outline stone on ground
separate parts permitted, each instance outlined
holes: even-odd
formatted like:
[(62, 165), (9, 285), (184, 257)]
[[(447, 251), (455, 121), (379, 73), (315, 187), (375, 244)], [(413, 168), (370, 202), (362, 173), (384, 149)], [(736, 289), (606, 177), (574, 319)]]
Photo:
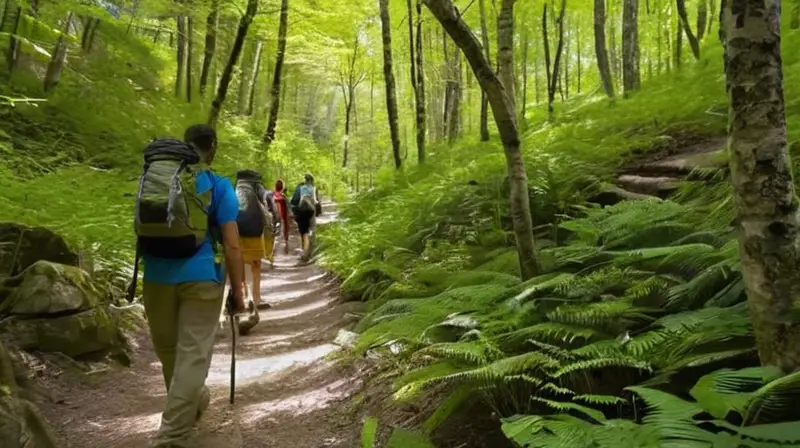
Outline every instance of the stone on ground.
[(31, 227), (12, 222), (0, 222), (0, 277), (15, 275), (40, 260), (45, 260), (57, 263), (75, 266), (80, 265), (80, 258), (78, 254), (70, 249), (64, 239), (59, 235), (48, 229), (40, 227)]

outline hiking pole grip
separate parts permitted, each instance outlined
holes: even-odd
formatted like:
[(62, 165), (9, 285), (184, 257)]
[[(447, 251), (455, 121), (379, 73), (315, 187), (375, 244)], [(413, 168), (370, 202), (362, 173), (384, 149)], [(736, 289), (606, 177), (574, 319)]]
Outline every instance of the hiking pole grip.
[(235, 379), (236, 361), (235, 357), (236, 341), (236, 304), (235, 297), (232, 287), (228, 293), (226, 300), (226, 309), (230, 320), (231, 334), (231, 356), (230, 379), (230, 387), (229, 400), (230, 404), (234, 404), (235, 390)]

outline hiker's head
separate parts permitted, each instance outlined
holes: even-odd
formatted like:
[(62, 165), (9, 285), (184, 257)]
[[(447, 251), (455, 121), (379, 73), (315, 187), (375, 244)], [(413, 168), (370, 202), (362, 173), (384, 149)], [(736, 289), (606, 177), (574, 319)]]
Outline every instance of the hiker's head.
[(217, 147), (217, 135), (213, 128), (204, 124), (197, 124), (186, 129), (184, 136), (184, 141), (190, 144), (192, 144), (204, 162), (209, 164), (213, 161)]
[(275, 184), (275, 191), (280, 192), (282, 192), (284, 189), (284, 182), (280, 179), (278, 179)]
[(306, 174), (305, 177), (305, 183), (311, 185), (315, 184), (314, 183), (314, 177), (310, 174)]

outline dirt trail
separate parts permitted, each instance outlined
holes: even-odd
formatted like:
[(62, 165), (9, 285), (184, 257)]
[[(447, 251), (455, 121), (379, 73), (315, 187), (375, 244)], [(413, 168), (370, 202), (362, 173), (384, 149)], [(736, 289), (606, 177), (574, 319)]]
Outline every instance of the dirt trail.
[[(213, 393), (211, 406), (197, 427), (192, 446), (200, 448), (271, 447), (294, 447), (311, 448), (332, 447), (353, 448), (361, 426), (345, 413), (350, 397), (360, 388), (360, 381), (353, 369), (332, 363), (328, 356), (339, 348), (332, 343), (338, 330), (349, 321), (346, 305), (338, 304), (337, 288), (317, 265), (298, 266), (298, 254), (285, 255), (279, 245), (274, 270), (265, 269), (261, 278), (263, 299), (274, 306), (261, 312), (261, 321), (247, 337), (237, 337), (237, 393), (235, 406), (228, 405), (230, 350), (230, 328), (220, 331), (207, 383)], [(165, 399), (160, 369), (148, 337), (144, 333), (139, 340), (131, 369), (118, 370), (56, 391), (55, 403), (44, 410), (57, 427), (67, 446), (77, 448), (124, 448), (147, 447), (158, 426)], [(320, 221), (335, 219), (335, 212), (329, 203)], [(291, 246), (297, 248), (300, 242), (293, 238)]]

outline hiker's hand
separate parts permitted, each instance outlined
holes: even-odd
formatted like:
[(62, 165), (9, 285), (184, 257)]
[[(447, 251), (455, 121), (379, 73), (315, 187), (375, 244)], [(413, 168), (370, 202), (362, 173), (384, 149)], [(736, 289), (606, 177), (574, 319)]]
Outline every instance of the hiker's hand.
[(229, 291), (228, 302), (228, 313), (233, 315), (238, 314), (244, 313), (247, 309), (245, 301), (245, 297), (243, 285), (239, 285), (235, 287), (232, 285)]

